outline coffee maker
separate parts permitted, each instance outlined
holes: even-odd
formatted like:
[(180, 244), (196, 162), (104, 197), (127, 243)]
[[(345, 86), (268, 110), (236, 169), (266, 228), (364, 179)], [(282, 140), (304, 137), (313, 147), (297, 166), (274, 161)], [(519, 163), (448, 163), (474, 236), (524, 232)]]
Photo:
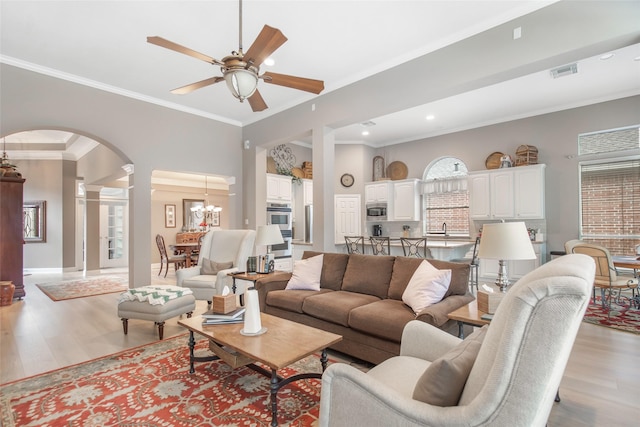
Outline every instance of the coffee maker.
[(382, 225), (376, 224), (374, 225), (373, 226), (373, 236), (377, 237), (382, 236)]

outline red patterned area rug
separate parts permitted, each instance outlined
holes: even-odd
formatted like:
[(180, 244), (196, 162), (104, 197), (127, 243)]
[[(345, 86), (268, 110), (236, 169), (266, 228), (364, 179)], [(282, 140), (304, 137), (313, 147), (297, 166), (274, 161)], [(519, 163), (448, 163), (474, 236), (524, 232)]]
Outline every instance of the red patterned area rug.
[(597, 303), (590, 302), (585, 315), (583, 321), (594, 324), (634, 333), (640, 334), (640, 308), (628, 305), (618, 305), (613, 303), (609, 318), (608, 311), (602, 307), (600, 296), (597, 296)]
[[(81, 364), (0, 386), (1, 424), (6, 427), (25, 426), (136, 426), (154, 427), (191, 426), (267, 426), (271, 424), (270, 396), (270, 379), (246, 367), (234, 369), (222, 361), (195, 363), (195, 374), (189, 374), (189, 354), (186, 334)], [(292, 382), (278, 391), (278, 420), (281, 426), (312, 426), (318, 422), (321, 379), (306, 379)], [(283, 378), (302, 372), (321, 372), (321, 366), (318, 355), (312, 355), (278, 372)], [(196, 355), (210, 355), (207, 340), (198, 340)]]
[(36, 284), (42, 291), (54, 301), (58, 301), (85, 297), (126, 291), (128, 288), (128, 278), (124, 276), (97, 276), (74, 280), (48, 283), (44, 284)]

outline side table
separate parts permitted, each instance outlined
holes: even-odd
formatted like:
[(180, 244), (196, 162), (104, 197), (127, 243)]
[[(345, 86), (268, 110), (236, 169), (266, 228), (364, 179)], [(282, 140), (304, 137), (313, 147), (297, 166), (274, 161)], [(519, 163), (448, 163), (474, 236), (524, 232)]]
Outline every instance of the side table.
[(481, 317), (487, 313), (480, 311), (477, 306), (477, 300), (473, 300), (472, 302), (453, 311), (448, 314), (448, 318), (457, 321), (459, 329), (458, 337), (464, 340), (464, 332), (463, 328), (464, 324), (481, 327), (490, 323), (490, 320), (484, 319)]
[[(228, 276), (231, 276), (233, 281), (232, 288), (233, 293), (235, 294), (237, 287), (236, 280), (238, 279), (252, 282), (254, 286), (257, 281), (262, 278), (272, 276), (276, 271), (269, 273), (258, 273), (236, 272), (228, 273)], [(244, 299), (243, 295), (240, 295), (240, 305), (244, 305)]]

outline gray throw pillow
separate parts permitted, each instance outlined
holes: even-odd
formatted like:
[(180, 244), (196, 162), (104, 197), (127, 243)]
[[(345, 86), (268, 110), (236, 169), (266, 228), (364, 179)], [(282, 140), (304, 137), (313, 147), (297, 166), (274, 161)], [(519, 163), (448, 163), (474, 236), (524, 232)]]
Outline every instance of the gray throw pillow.
[(416, 384), (413, 394), (413, 399), (434, 405), (444, 407), (457, 405), (484, 338), (487, 329), (487, 325), (468, 337), (441, 357), (432, 362), (422, 375)]
[(221, 270), (227, 269), (233, 267), (233, 261), (219, 263), (205, 258), (203, 258), (201, 266), (201, 275), (216, 275)]

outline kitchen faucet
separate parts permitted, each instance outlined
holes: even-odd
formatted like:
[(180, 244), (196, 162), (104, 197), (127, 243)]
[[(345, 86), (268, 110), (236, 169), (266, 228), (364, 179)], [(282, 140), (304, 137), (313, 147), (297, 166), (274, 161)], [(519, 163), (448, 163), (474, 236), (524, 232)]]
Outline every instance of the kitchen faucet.
[(442, 227), (445, 237), (447, 234), (447, 226), (446, 222), (443, 222)]

